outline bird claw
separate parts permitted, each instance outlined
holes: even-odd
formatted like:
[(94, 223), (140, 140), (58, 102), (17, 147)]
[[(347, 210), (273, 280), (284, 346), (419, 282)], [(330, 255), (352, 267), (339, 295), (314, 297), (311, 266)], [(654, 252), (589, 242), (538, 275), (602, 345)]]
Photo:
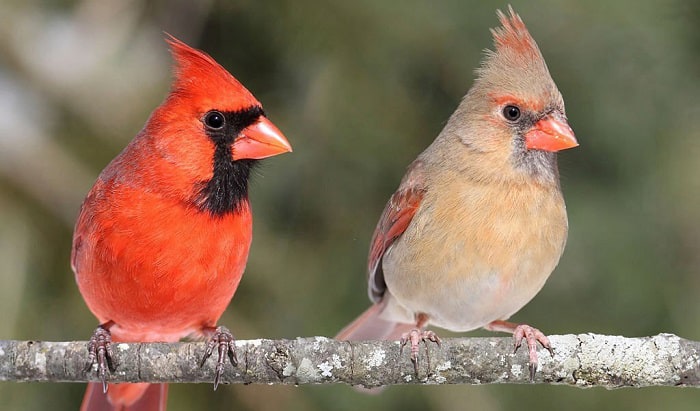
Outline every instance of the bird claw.
[(529, 363), (530, 381), (534, 382), (536, 370), (538, 365), (537, 344), (541, 344), (544, 348), (548, 350), (551, 356), (554, 357), (554, 353), (549, 340), (540, 330), (525, 324), (517, 325), (513, 331), (514, 345), (514, 354), (519, 349), (522, 343), (523, 339), (525, 339), (527, 344), (529, 355)]
[(214, 390), (218, 388), (219, 383), (224, 371), (226, 355), (234, 367), (238, 365), (238, 362), (235, 351), (234, 346), (235, 339), (231, 332), (224, 326), (217, 327), (208, 341), (204, 356), (200, 362), (200, 368), (204, 365), (207, 359), (212, 355), (214, 348), (218, 346), (218, 357), (215, 371)]
[(406, 345), (410, 342), (410, 357), (414, 367), (414, 371), (416, 375), (418, 374), (419, 358), (419, 347), (421, 342), (426, 343), (426, 360), (428, 367), (430, 367), (429, 350), (428, 352), (427, 343), (430, 341), (435, 343), (440, 346), (441, 341), (437, 334), (429, 330), (424, 330), (414, 329), (409, 332), (402, 334), (400, 341), (400, 355), (402, 354), (403, 348)]
[(111, 334), (105, 325), (100, 325), (95, 330), (88, 343), (88, 359), (84, 371), (87, 372), (92, 368), (93, 364), (97, 363), (97, 373), (102, 383), (103, 393), (106, 393), (108, 388), (107, 379), (110, 371), (113, 372), (116, 370), (116, 362), (111, 345)]

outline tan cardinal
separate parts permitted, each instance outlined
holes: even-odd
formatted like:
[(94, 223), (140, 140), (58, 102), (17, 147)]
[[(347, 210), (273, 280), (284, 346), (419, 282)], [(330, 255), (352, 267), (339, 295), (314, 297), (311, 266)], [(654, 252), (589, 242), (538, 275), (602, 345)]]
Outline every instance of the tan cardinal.
[(530, 374), (533, 378), (537, 363), (537, 342), (552, 352), (548, 338), (536, 328), (504, 321), (519, 310), (537, 294), (557, 264), (565, 246), (568, 226), (564, 200), (560, 189), (556, 152), (579, 145), (566, 119), (563, 99), (551, 77), (538, 47), (519, 16), (510, 7), (508, 17), (498, 10), (501, 27), (492, 30), (496, 50), (487, 52), (471, 88), (434, 142), (411, 164), (399, 187), (389, 200), (377, 225), (370, 247), (368, 289), (374, 305), (337, 335), (342, 340), (399, 339), (411, 345), (411, 358), (417, 365), (418, 343), (428, 340), (440, 343), (436, 334), (423, 328), (430, 324), (460, 333), (484, 326), (490, 330), (514, 333), (516, 350), (526, 338), (530, 356)]

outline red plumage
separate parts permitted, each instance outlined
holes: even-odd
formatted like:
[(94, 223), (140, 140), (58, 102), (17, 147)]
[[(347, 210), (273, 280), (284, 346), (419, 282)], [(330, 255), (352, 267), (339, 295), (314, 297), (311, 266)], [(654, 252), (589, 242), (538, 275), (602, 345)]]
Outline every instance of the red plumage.
[[(252, 218), (247, 189), (250, 169), (258, 159), (291, 151), (291, 147), (280, 131), (264, 116), (261, 105), (248, 90), (208, 55), (172, 38), (169, 42), (176, 63), (175, 78), (169, 95), (150, 117), (145, 126), (131, 142), (102, 172), (83, 203), (75, 228), (71, 261), (79, 289), (87, 305), (114, 340), (131, 342), (176, 341), (188, 335), (217, 335), (217, 323), (236, 290), (246, 265), (252, 234)], [(167, 387), (149, 388), (149, 384), (120, 384), (110, 388), (107, 397), (93, 384), (86, 395), (82, 409), (164, 409)]]

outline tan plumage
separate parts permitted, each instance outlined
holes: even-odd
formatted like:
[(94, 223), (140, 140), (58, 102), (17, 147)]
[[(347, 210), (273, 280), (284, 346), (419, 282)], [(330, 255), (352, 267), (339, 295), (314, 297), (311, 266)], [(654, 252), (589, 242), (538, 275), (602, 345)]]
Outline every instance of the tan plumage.
[[(431, 324), (454, 331), (466, 331), (481, 327), (527, 334), (530, 347), (538, 341), (548, 347), (547, 337), (528, 326), (518, 326), (504, 321), (530, 301), (542, 287), (557, 264), (564, 248), (568, 228), (564, 201), (560, 190), (555, 151), (578, 145), (566, 121), (563, 101), (537, 46), (518, 15), (511, 8), (508, 16), (498, 13), (502, 26), (493, 30), (495, 51), (488, 51), (473, 85), (436, 139), (410, 166), (398, 189), (385, 208), (372, 240), (369, 261), (369, 290), (374, 306), (340, 333), (339, 339), (396, 338), (407, 331)], [(411, 341), (414, 360), (418, 341), (426, 335), (414, 332), (403, 336)], [(531, 367), (536, 366), (536, 353), (531, 348)]]

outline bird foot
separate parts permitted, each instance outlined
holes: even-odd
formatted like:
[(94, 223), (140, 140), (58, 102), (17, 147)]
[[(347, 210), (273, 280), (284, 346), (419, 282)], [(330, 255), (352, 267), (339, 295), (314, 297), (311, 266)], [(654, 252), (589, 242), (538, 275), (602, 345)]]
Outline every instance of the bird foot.
[(227, 355), (234, 367), (238, 365), (238, 361), (236, 356), (234, 343), (235, 343), (234, 335), (224, 326), (220, 326), (213, 330), (207, 345), (205, 353), (200, 363), (200, 367), (202, 367), (208, 358), (212, 355), (214, 348), (218, 346), (218, 356), (214, 384), (214, 390), (216, 390), (219, 384), (221, 376), (223, 375), (225, 364), (225, 359)]
[(102, 384), (104, 393), (106, 393), (108, 388), (107, 379), (110, 371), (113, 372), (116, 370), (116, 363), (111, 345), (112, 343), (110, 331), (108, 329), (111, 324), (107, 323), (97, 327), (88, 342), (88, 359), (84, 371), (87, 372), (92, 368), (93, 364), (97, 363), (97, 372)]
[(548, 350), (551, 356), (553, 357), (554, 353), (549, 340), (546, 335), (539, 330), (526, 324), (521, 324), (516, 326), (513, 331), (514, 345), (514, 354), (518, 350), (524, 338), (526, 341), (529, 353), (529, 361), (530, 381), (534, 382), (535, 375), (538, 363), (537, 346), (538, 343)]
[(426, 347), (426, 360), (428, 367), (430, 367), (429, 352), (427, 346), (427, 344), (430, 340), (440, 346), (441, 339), (433, 331), (427, 330), (414, 329), (409, 332), (402, 334), (400, 341), (400, 355), (402, 352), (404, 346), (410, 343), (410, 357), (414, 367), (415, 374), (418, 375), (419, 355), (419, 347), (421, 342), (425, 343)]

